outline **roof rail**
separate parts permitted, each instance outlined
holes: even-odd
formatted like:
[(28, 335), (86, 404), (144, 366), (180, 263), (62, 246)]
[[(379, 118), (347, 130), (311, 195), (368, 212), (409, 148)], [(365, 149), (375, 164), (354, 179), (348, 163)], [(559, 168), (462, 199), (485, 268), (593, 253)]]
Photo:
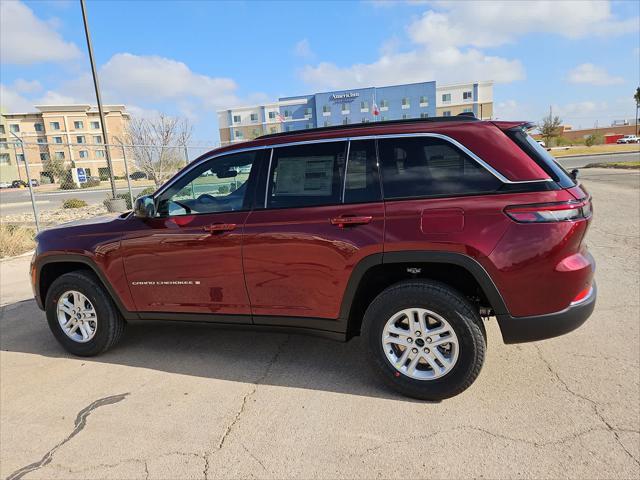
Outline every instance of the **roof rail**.
[(341, 130), (344, 129), (365, 128), (369, 128), (381, 125), (412, 124), (444, 122), (470, 122), (479, 121), (472, 112), (466, 112), (453, 116), (446, 116), (432, 117), (417, 119), (403, 119), (375, 122), (361, 123), (323, 127), (319, 127), (310, 129), (299, 130), (261, 135), (255, 139), (262, 139), (287, 136), (290, 135), (304, 133), (310, 133)]

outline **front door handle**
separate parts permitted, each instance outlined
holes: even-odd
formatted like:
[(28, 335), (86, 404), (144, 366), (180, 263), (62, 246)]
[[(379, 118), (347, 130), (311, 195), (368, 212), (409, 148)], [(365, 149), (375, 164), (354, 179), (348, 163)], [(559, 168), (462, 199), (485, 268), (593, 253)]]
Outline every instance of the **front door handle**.
[(373, 217), (371, 216), (343, 216), (339, 217), (335, 217), (330, 219), (330, 224), (343, 228), (346, 226), (361, 225), (368, 224), (372, 221)]
[(214, 224), (203, 226), (203, 230), (209, 233), (218, 233), (222, 232), (235, 230), (237, 225), (233, 223), (218, 223)]

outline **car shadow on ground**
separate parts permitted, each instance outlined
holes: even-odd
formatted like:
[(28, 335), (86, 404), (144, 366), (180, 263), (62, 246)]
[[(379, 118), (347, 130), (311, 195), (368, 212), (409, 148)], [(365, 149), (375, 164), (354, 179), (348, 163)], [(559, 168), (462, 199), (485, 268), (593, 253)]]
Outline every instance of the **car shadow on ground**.
[(308, 389), (413, 402), (389, 389), (370, 371), (365, 355), (363, 341), (359, 336), (345, 343), (307, 335), (252, 331), (203, 323), (152, 321), (129, 322), (122, 340), (112, 349), (97, 357), (81, 358), (67, 353), (55, 340), (47, 325), (44, 312), (39, 310), (34, 300), (26, 300), (2, 307), (0, 318), (0, 348), (4, 351), (27, 353), (55, 358), (75, 358), (84, 361), (139, 367), (172, 373), (231, 381)]

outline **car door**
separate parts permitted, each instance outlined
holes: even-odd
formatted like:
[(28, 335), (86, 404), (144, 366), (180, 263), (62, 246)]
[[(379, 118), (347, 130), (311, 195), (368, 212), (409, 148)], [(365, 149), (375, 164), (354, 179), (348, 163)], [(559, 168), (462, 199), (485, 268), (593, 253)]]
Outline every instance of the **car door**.
[(377, 165), (375, 142), (371, 140), (356, 141), (336, 141), (278, 147), (272, 150), (269, 170), (264, 174), (267, 180), (262, 204), (253, 210), (246, 221), (243, 259), (254, 324), (294, 325), (334, 330), (340, 313), (341, 301), (354, 266), (365, 257), (382, 251), (384, 216)]
[(190, 313), (234, 315), (220, 320), (250, 323), (250, 307), (243, 276), (242, 257), (242, 245), (243, 225), (249, 213), (261, 151), (249, 151), (218, 157), (199, 164), (173, 182), (155, 198), (157, 217), (148, 219), (136, 219), (137, 224), (122, 240), (125, 271), (138, 312)]

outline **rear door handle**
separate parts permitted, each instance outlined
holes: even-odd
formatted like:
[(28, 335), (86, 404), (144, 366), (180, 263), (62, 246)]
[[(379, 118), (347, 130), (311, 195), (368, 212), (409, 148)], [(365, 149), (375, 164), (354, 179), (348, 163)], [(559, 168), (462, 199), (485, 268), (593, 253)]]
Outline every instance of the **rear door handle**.
[(235, 230), (237, 225), (233, 223), (217, 223), (215, 224), (207, 225), (203, 227), (203, 230), (209, 233), (216, 233)]
[(372, 221), (373, 217), (371, 216), (343, 216), (339, 217), (335, 217), (330, 219), (330, 224), (343, 228), (346, 226), (361, 225), (368, 224)]

